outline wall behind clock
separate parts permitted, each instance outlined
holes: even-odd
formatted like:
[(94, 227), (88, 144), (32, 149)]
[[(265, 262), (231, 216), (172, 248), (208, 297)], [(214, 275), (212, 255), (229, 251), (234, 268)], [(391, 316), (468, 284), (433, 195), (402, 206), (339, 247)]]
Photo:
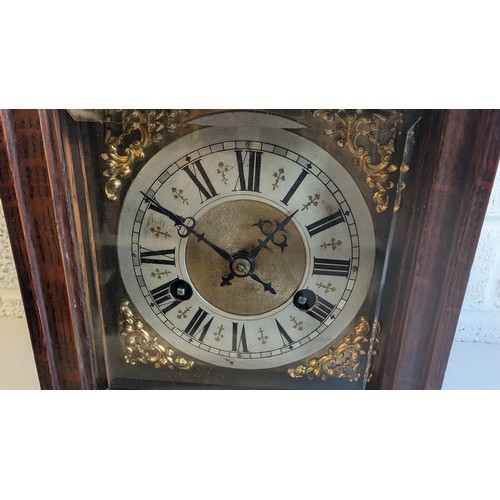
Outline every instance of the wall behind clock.
[(500, 171), (496, 177), (476, 253), (469, 281), (455, 338), (456, 341), (469, 342), (500, 343)]
[(0, 389), (39, 389), (39, 385), (29, 336), (16, 272), (6, 226), (4, 214), (0, 202)]
[(3, 211), (0, 206), (0, 317), (13, 317), (22, 318), (24, 315), (23, 307), (15, 268), (9, 240)]
[[(500, 169), (491, 196), (460, 317), (443, 387), (450, 389), (470, 388), (475, 389), (500, 389)], [(7, 231), (4, 214), (0, 203), (0, 389), (12, 388), (27, 389), (39, 388), (17, 277)]]
[(500, 389), (500, 169), (496, 176), (468, 284), (443, 385), (444, 389)]

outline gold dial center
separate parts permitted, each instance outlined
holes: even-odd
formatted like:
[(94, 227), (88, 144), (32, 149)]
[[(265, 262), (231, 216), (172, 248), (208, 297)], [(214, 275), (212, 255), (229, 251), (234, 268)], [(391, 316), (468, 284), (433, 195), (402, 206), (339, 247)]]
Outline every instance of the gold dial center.
[[(284, 229), (279, 229), (277, 225), (288, 216), (276, 208), (263, 202), (252, 200), (234, 200), (222, 203), (212, 208), (198, 218), (196, 224), (196, 232), (204, 234), (206, 238), (233, 256), (232, 263), (225, 259), (194, 236), (188, 236), (186, 247), (186, 265), (190, 280), (194, 287), (205, 300), (220, 310), (237, 315), (257, 315), (266, 313), (275, 309), (290, 299), (298, 289), (306, 271), (307, 258), (306, 247), (302, 236), (293, 220), (289, 221)], [(270, 292), (262, 283), (268, 283), (275, 293)]]

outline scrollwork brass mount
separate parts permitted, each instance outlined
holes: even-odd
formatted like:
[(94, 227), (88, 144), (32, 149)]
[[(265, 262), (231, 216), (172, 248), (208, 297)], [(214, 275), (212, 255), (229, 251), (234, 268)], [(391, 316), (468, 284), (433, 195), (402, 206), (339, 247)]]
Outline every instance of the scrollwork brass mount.
[[(342, 342), (336, 347), (330, 347), (325, 355), (319, 358), (312, 358), (307, 363), (288, 369), (289, 376), (293, 378), (302, 378), (326, 380), (330, 378), (346, 379), (352, 382), (358, 382), (362, 374), (360, 370), (362, 357), (368, 355), (368, 350), (373, 339), (373, 344), (380, 342), (381, 325), (376, 319), (371, 327), (365, 317), (361, 317), (360, 322), (354, 329), (355, 333), (351, 334), (345, 335)], [(378, 352), (373, 348), (371, 354), (371, 360)]]
[(120, 336), (125, 339), (125, 360), (127, 364), (134, 365), (138, 363), (152, 365), (156, 368), (166, 367), (170, 369), (189, 370), (194, 366), (194, 362), (175, 355), (174, 351), (160, 343), (157, 336), (151, 334), (145, 330), (142, 321), (136, 319), (128, 300), (124, 300), (120, 303), (119, 310), (119, 328)]
[(388, 191), (396, 186), (390, 176), (399, 169), (392, 162), (394, 157), (396, 137), (401, 133), (400, 129), (403, 122), (403, 114), (398, 111), (384, 111), (346, 110), (338, 110), (317, 110), (313, 112), (313, 116), (325, 122), (324, 133), (331, 137), (336, 147), (345, 149), (353, 158), (353, 163), (364, 171), (366, 184), (374, 191), (373, 199), (376, 205), (375, 210), (379, 213), (385, 212), (389, 205), (389, 198)]
[[(118, 194), (122, 187), (122, 180), (130, 176), (132, 172), (132, 167), (137, 160), (144, 158), (146, 149), (164, 139), (164, 131), (171, 133), (175, 131), (179, 124), (178, 118), (189, 113), (184, 110), (114, 110), (107, 113), (114, 118), (111, 121), (121, 124), (121, 133), (114, 135), (110, 129), (106, 128), (104, 139), (106, 151), (100, 155), (106, 163), (106, 169), (103, 174), (107, 179), (105, 187), (106, 196), (112, 201), (116, 201)], [(138, 133), (139, 137), (133, 140), (132, 135)]]

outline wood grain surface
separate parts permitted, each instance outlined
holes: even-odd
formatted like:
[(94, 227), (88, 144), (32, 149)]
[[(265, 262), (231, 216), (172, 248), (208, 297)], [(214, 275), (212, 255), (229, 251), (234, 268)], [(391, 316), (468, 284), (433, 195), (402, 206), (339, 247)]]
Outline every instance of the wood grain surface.
[(390, 336), (387, 340), (378, 387), (385, 389), (441, 389), (454, 335), (500, 155), (500, 112), (493, 110), (444, 110), (428, 113), (423, 129), (423, 139), (416, 162), (418, 192), (410, 219), (399, 279), (399, 288), (392, 318), (384, 327)]
[(96, 387), (92, 342), (85, 318), (85, 298), (80, 285), (82, 278), (80, 247), (75, 229), (76, 213), (72, 190), (62, 157), (55, 114), (47, 111), (25, 110), (5, 110), (1, 112), (0, 155), (0, 194), (4, 208), (17, 269), (41, 387), (45, 389), (90, 389)]

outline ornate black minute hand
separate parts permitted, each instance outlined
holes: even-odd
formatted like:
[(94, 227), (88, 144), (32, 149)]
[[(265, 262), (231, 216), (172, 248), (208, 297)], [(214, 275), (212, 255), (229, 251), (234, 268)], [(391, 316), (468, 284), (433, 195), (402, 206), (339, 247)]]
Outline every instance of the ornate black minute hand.
[[(203, 242), (211, 248), (227, 261), (233, 262), (233, 257), (227, 252), (205, 238), (204, 233), (198, 233), (194, 228), (196, 223), (195, 219), (191, 217), (185, 218), (172, 212), (158, 203), (157, 201), (141, 191), (141, 193), (153, 206), (156, 211), (165, 215), (174, 222), (175, 226), (179, 226), (179, 228), (183, 228), (186, 232), (181, 234), (178, 230), (179, 237), (187, 237), (190, 233), (198, 239), (198, 240)], [(185, 222), (190, 220), (191, 224)]]
[(267, 248), (267, 244), (271, 241), (275, 245), (281, 248), (282, 252), (287, 245), (287, 240), (286, 235), (283, 235), (283, 241), (275, 241), (275, 236), (281, 231), (286, 232), (285, 227), (292, 219), (298, 211), (297, 210), (288, 216), (281, 222), (275, 220), (276, 224), (276, 228), (268, 234), (264, 229), (266, 225), (272, 222), (268, 220), (264, 220), (260, 219), (258, 223), (252, 225), (259, 227), (260, 231), (267, 237), (263, 240), (258, 240), (258, 245), (254, 249), (250, 251), (250, 255), (255, 258), (263, 248)]
[[(257, 226), (266, 237), (264, 240), (258, 240), (258, 245), (248, 253), (239, 255), (243, 262), (239, 264), (238, 256), (231, 265), (231, 271), (227, 276), (223, 276), (220, 286), (230, 286), (233, 278), (238, 277), (250, 277), (255, 281), (263, 285), (265, 291), (276, 294), (271, 282), (265, 282), (257, 275), (253, 272), (254, 260), (263, 248), (267, 248), (267, 244), (271, 241), (275, 245), (281, 248), (282, 252), (287, 245), (287, 238), (284, 234), (282, 241), (276, 241), (275, 238), (280, 231), (286, 232), (285, 226), (290, 222), (298, 210), (288, 216), (280, 222), (276, 221), (276, 228), (268, 234), (264, 228), (269, 224), (273, 223), (269, 220), (265, 220), (261, 219), (253, 226)], [(245, 262), (249, 264), (249, 269), (246, 269)]]

